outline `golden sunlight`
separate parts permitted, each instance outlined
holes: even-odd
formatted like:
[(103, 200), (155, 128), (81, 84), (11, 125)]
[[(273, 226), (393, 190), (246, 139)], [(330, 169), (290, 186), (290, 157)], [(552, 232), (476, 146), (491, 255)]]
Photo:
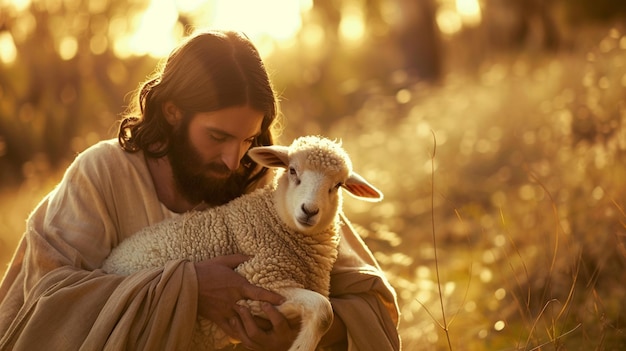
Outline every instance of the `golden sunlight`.
[(69, 60), (75, 57), (77, 53), (78, 49), (78, 43), (75, 37), (71, 36), (64, 36), (60, 41), (57, 49), (60, 57), (64, 60)]
[(463, 23), (468, 26), (476, 26), (480, 23), (482, 19), (480, 5), (478, 0), (456, 0), (456, 9), (460, 16)]
[(449, 35), (453, 35), (463, 29), (463, 27), (476, 27), (482, 22), (482, 15), (479, 0), (453, 0), (453, 3), (450, 1), (441, 2), (437, 12), (436, 21), (438, 26), (442, 33)]
[(350, 2), (343, 5), (342, 17), (339, 28), (341, 37), (346, 41), (351, 42), (357, 42), (362, 39), (365, 33), (365, 22), (362, 7), (355, 3)]
[(300, 28), (302, 24), (301, 19), (301, 13), (306, 10), (312, 8), (312, 0), (305, 1), (283, 0), (268, 0), (264, 1), (252, 0), (219, 0), (214, 2), (214, 9), (213, 16), (209, 19), (209, 24), (216, 27), (231, 28), (246, 32), (249, 37), (271, 37), (280, 40), (285, 40), (293, 37)]
[(461, 30), (462, 26), (462, 22), (458, 13), (447, 6), (443, 6), (437, 11), (436, 20), (437, 25), (443, 34), (451, 35)]
[(0, 62), (6, 64), (12, 64), (16, 60), (17, 54), (17, 50), (11, 34), (5, 31), (6, 32), (0, 32)]
[(154, 57), (165, 57), (181, 38), (184, 31), (177, 22), (179, 13), (189, 17), (197, 28), (210, 27), (244, 31), (258, 47), (261, 55), (265, 56), (271, 53), (277, 43), (292, 39), (301, 27), (301, 14), (312, 7), (312, 0), (269, 0), (265, 1), (251, 0), (218, 0), (210, 2), (200, 1), (173, 1), (151, 0), (147, 9), (136, 18), (131, 25), (132, 34), (117, 41), (116, 50), (116, 55), (123, 57), (147, 54)]
[(164, 1), (152, 0), (144, 12), (137, 14), (131, 21), (130, 35), (123, 35), (124, 30), (120, 30), (119, 37), (114, 39), (114, 49), (116, 56), (123, 58), (133, 55), (149, 55), (155, 57), (162, 57), (167, 55), (175, 45), (182, 34), (182, 30), (177, 31), (176, 26), (178, 15), (178, 10), (175, 4), (170, 1)]
[(0, 5), (10, 5), (15, 11), (20, 12), (24, 11), (26, 9), (30, 6), (31, 1), (29, 0), (12, 0), (8, 1), (0, 0)]

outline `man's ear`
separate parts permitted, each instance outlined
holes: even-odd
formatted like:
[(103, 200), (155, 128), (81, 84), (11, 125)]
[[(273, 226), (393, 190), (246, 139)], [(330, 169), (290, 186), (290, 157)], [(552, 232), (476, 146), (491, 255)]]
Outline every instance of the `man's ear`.
[(170, 125), (174, 126), (178, 125), (179, 122), (182, 118), (182, 112), (172, 101), (168, 100), (162, 104), (162, 110), (163, 114)]

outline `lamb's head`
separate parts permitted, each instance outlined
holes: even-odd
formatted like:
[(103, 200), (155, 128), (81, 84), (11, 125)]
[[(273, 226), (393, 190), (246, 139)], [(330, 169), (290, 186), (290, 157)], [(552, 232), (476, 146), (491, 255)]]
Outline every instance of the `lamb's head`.
[(363, 178), (352, 170), (352, 165), (349, 157), (339, 143), (325, 138), (314, 136), (307, 136), (296, 139), (289, 147), (276, 145), (252, 148), (248, 153), (251, 158), (261, 165), (274, 168), (284, 168), (283, 172), (278, 175), (275, 196), (278, 214), (287, 225), (305, 234), (313, 234), (321, 232), (334, 222), (339, 209), (342, 203), (340, 188), (344, 189), (357, 198), (369, 201), (381, 201), (382, 193)]

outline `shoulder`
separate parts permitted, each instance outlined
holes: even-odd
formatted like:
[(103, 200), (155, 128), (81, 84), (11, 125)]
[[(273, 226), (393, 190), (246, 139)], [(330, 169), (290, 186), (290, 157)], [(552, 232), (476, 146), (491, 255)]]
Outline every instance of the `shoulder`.
[(121, 147), (116, 139), (107, 139), (99, 142), (89, 147), (77, 155), (72, 166), (81, 171), (95, 175), (113, 173), (119, 172), (129, 168), (145, 168), (145, 162), (142, 152), (131, 153), (126, 151)]
[(63, 178), (65, 183), (72, 183), (76, 185), (86, 186), (90, 184), (98, 189), (116, 188), (128, 186), (138, 186), (137, 181), (144, 183), (149, 184), (151, 180), (149, 171), (142, 152), (132, 153), (126, 152), (115, 139), (101, 141), (89, 147), (78, 154), (67, 169)]
[(78, 162), (94, 162), (100, 160), (115, 159), (124, 158), (132, 154), (125, 151), (119, 144), (116, 139), (109, 139), (100, 141), (81, 152), (77, 155), (76, 160)]

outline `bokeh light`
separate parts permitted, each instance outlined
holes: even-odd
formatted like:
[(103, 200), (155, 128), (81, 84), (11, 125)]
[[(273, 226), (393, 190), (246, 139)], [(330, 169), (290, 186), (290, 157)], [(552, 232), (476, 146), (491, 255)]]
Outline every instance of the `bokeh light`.
[(9, 65), (13, 63), (16, 59), (17, 55), (17, 50), (13, 38), (10, 33), (6, 32), (2, 32), (0, 35), (0, 62)]

